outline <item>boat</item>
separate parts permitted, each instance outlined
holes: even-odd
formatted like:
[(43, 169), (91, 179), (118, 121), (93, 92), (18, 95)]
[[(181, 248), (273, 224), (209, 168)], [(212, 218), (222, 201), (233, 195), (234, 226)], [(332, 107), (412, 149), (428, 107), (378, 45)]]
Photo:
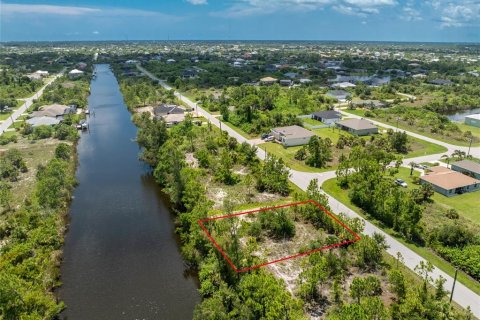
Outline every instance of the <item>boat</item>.
[(76, 126), (77, 129), (82, 130), (87, 130), (88, 128), (88, 122), (84, 119), (82, 119)]

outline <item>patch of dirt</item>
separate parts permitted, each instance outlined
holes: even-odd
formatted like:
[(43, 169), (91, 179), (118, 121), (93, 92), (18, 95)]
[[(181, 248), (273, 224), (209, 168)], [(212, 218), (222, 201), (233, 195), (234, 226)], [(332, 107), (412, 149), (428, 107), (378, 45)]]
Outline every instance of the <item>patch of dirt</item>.
[(195, 158), (193, 153), (186, 153), (185, 156), (185, 160), (188, 165), (193, 168), (197, 168), (199, 167), (198, 162), (199, 161)]

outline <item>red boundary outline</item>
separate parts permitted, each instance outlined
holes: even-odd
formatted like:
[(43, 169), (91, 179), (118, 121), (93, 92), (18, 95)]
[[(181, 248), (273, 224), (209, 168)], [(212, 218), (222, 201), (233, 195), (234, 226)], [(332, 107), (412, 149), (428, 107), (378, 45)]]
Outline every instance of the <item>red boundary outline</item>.
[[(209, 239), (236, 273), (244, 272), (287, 260), (311, 254), (320, 251), (353, 243), (361, 239), (359, 235), (353, 231), (334, 215), (317, 202), (311, 199), (306, 201), (292, 203), (264, 208), (248, 211), (235, 213), (227, 215), (213, 217), (201, 219), (197, 221), (200, 226), (206, 234)], [(299, 205), (306, 204), (308, 203), (312, 203), (320, 209), (354, 236), (354, 240), (346, 240), (339, 243), (329, 245), (319, 248), (314, 249), (282, 258), (271, 261), (261, 264), (239, 269), (234, 265), (228, 256), (218, 244), (206, 228), (204, 223), (211, 221), (259, 212)]]

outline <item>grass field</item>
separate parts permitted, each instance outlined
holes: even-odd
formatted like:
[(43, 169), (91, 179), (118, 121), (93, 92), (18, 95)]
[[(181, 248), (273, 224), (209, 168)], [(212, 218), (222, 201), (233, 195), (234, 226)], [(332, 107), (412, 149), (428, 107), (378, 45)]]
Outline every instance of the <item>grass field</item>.
[(303, 122), (312, 126), (325, 125), (325, 124), (317, 120), (310, 118), (303, 118), (302, 120)]
[[(364, 218), (368, 220), (395, 238), (403, 244), (427, 260), (432, 262), (437, 267), (448, 274), (453, 277), (455, 273), (455, 268), (449, 263), (440, 257), (431, 250), (425, 247), (420, 246), (414, 243), (407, 242), (402, 238), (397, 236), (393, 230), (384, 227), (382, 223), (373, 219), (360, 208), (353, 204), (351, 202), (348, 196), (348, 190), (344, 190), (339, 187), (335, 178), (326, 181), (323, 183), (322, 188), (325, 192), (344, 204), (349, 208), (357, 213)], [(476, 281), (462, 271), (458, 271), (458, 277), (459, 281), (476, 293), (480, 295), (480, 283)], [(411, 180), (404, 178), (409, 176), (409, 170), (405, 168), (401, 168), (398, 177), (403, 178), (409, 185), (411, 188)]]
[(461, 215), (480, 225), (480, 191), (476, 191), (462, 194), (451, 197), (446, 197), (436, 192), (432, 198), (438, 205), (439, 205), (447, 209), (453, 208)]
[(277, 157), (282, 158), (287, 166), (294, 170), (309, 172), (323, 172), (333, 170), (335, 170), (335, 167), (321, 168), (323, 169), (315, 168), (311, 167), (307, 165), (302, 161), (297, 160), (294, 158), (295, 154), (298, 150), (302, 148), (302, 146), (297, 146), (285, 148), (280, 144), (271, 142), (267, 142), (258, 145), (258, 147)]

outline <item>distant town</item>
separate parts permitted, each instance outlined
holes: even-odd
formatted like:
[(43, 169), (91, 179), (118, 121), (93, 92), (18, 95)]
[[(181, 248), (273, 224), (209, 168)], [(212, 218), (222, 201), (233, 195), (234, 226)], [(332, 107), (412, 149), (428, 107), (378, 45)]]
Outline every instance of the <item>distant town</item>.
[(14, 319), (473, 319), (480, 318), (480, 93), (480, 46), (475, 44), (290, 41), (108, 41), (102, 42), (76, 42), (0, 43), (0, 319)]

